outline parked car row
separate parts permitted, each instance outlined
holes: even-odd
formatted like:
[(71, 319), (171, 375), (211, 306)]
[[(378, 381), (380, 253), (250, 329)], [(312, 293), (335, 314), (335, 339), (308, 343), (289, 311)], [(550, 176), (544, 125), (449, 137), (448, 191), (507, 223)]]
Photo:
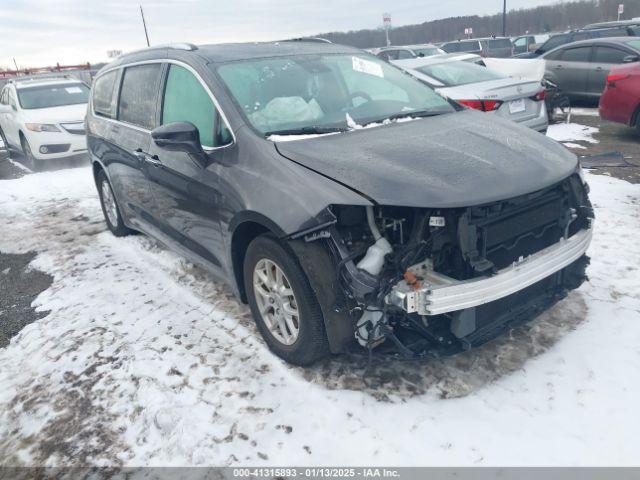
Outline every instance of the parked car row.
[(84, 122), (90, 90), (86, 84), (78, 80), (69, 78), (36, 78), (12, 80), (4, 86), (0, 92), (0, 136), (8, 150), (22, 153), (30, 169), (39, 169), (46, 162), (54, 159), (80, 157), (86, 157), (87, 151)]

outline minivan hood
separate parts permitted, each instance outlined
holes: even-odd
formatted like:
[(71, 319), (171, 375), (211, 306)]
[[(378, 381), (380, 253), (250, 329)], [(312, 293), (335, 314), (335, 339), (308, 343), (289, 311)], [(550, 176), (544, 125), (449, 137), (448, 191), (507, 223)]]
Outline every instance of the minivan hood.
[(348, 132), (295, 141), (276, 142), (276, 147), (282, 156), (317, 172), (365, 195), (380, 205), (441, 208), (472, 206), (522, 195), (544, 188), (562, 180), (575, 171), (577, 160), (565, 147), (539, 133), (493, 115), (467, 110), (460, 112)]
[(59, 123), (70, 122), (84, 121), (87, 111), (87, 103), (70, 105), (49, 108), (22, 110), (25, 120), (34, 123), (51, 123), (55, 124)]

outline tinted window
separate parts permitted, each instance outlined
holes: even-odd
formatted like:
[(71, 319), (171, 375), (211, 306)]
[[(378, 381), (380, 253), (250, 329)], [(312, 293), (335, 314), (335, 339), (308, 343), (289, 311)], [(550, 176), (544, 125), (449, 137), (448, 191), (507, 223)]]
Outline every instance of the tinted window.
[(626, 52), (613, 47), (597, 46), (595, 49), (594, 56), (592, 61), (595, 63), (620, 64), (623, 63), (623, 59), (630, 54)]
[(156, 127), (155, 122), (156, 103), (161, 64), (150, 64), (125, 68), (120, 95), (118, 115), (119, 120), (151, 130)]
[(581, 33), (574, 33), (571, 39), (572, 42), (574, 42), (589, 39), (593, 37), (594, 37), (593, 33), (583, 32)]
[(93, 107), (96, 114), (112, 118), (113, 116), (113, 112), (112, 101), (116, 78), (117, 78), (117, 71), (112, 71), (104, 75), (103, 75), (96, 80), (93, 85)]
[(51, 108), (61, 106), (80, 104), (87, 104), (89, 95), (89, 89), (84, 83), (69, 83), (21, 88), (17, 90), (18, 98), (20, 104), (23, 109), (30, 109)]
[(577, 48), (572, 48), (564, 50), (564, 52), (561, 58), (563, 61), (576, 62), (588, 62), (591, 49), (591, 47), (581, 47)]
[(409, 51), (405, 50), (400, 50), (396, 53), (398, 53), (398, 59), (408, 59), (413, 58), (413, 56)]
[(488, 41), (488, 44), (489, 48), (497, 49), (498, 48), (511, 48), (512, 45), (509, 39), (493, 39)]
[(458, 43), (459, 47), (458, 51), (463, 52), (471, 52), (480, 51), (481, 49), (480, 45), (478, 41), (462, 41)]
[(561, 49), (552, 52), (544, 56), (545, 60), (560, 60), (565, 50)]
[(431, 89), (397, 69), (378, 59), (367, 55), (301, 55), (233, 62), (219, 66), (217, 70), (239, 107), (253, 126), (262, 133), (302, 129), (306, 127), (347, 129), (354, 121), (361, 125), (382, 121), (392, 116), (426, 111), (435, 114), (454, 111), (450, 104)]
[(552, 37), (540, 47), (541, 52), (546, 52), (566, 43), (567, 43), (568, 37), (567, 35), (557, 35)]
[(184, 121), (193, 123), (199, 130), (201, 145), (208, 147), (220, 146), (228, 142), (230, 135), (226, 128), (222, 128), (221, 118), (218, 113), (214, 103), (208, 93), (196, 77), (185, 68), (175, 65), (171, 65), (167, 79), (164, 96), (162, 119), (162, 124)]
[(507, 78), (486, 68), (473, 63), (457, 61), (425, 66), (417, 69), (418, 71), (434, 78), (446, 86), (456, 86), (479, 82)]
[(597, 36), (600, 37), (611, 37), (628, 36), (628, 32), (626, 28), (622, 27), (622, 28), (609, 29), (597, 31)]
[(451, 53), (458, 52), (459, 50), (459, 45), (456, 41), (455, 43), (450, 43), (442, 45), (441, 48), (447, 53)]

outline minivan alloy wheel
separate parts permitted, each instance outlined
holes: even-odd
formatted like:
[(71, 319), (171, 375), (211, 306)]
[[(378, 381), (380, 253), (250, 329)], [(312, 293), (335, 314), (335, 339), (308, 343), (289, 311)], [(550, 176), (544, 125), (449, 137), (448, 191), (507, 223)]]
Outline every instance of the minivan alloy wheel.
[(253, 288), (257, 305), (261, 315), (269, 331), (274, 338), (284, 345), (292, 345), (297, 340), (299, 333), (299, 314), (298, 305), (292, 288), (286, 276), (280, 267), (273, 261), (263, 258), (257, 262), (253, 274)]
[(118, 214), (117, 205), (115, 199), (108, 181), (105, 179), (101, 183), (102, 197), (104, 204), (106, 214), (111, 225), (115, 227), (118, 226)]

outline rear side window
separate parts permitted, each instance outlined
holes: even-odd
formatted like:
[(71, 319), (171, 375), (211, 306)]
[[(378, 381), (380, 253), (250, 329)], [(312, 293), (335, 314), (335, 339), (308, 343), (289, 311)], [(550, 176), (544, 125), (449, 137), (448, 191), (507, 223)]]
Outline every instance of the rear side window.
[(113, 104), (112, 102), (114, 89), (117, 76), (117, 71), (114, 70), (101, 76), (94, 82), (92, 99), (94, 112), (98, 115), (113, 118)]
[(603, 46), (596, 46), (594, 56), (592, 61), (595, 63), (618, 64), (624, 63), (624, 58), (630, 54), (626, 52), (615, 48)]
[(495, 49), (500, 48), (511, 48), (512, 45), (509, 39), (493, 39), (488, 41), (488, 44), (489, 48)]
[(598, 31), (598, 36), (601, 37), (611, 37), (628, 36), (629, 34), (628, 30), (623, 27), (621, 28), (608, 29), (604, 30)]
[(405, 50), (399, 50), (398, 53), (398, 59), (408, 59), (413, 58), (413, 56), (409, 51)]
[(568, 42), (568, 36), (563, 34), (564, 35), (557, 35), (552, 37), (543, 44), (540, 48), (544, 53)]
[(463, 52), (471, 52), (480, 51), (481, 49), (480, 43), (477, 41), (463, 41), (458, 43), (459, 47), (458, 51)]
[(566, 49), (561, 57), (563, 61), (576, 62), (588, 62), (591, 49), (591, 47), (580, 47), (578, 48), (574, 48)]
[(118, 119), (125, 122), (150, 130), (155, 128), (156, 104), (158, 88), (158, 82), (160, 77), (161, 65), (158, 63), (125, 68), (122, 83), (118, 111)]
[(164, 96), (162, 119), (162, 124), (184, 121), (193, 123), (199, 130), (201, 145), (208, 147), (215, 147), (230, 143), (231, 135), (222, 120), (211, 98), (208, 93), (196, 77), (189, 70), (177, 65), (171, 65), (167, 79)]
[(459, 50), (459, 44), (457, 43), (449, 43), (441, 46), (442, 49), (447, 53), (451, 53), (458, 52)]

